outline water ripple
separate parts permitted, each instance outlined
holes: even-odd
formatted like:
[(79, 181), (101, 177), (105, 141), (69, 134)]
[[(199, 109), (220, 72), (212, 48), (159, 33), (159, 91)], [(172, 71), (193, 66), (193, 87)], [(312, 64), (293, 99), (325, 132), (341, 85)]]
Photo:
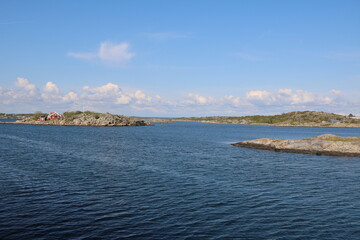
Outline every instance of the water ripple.
[(169, 123), (146, 128), (94, 128), (43, 126), (0, 125), (0, 239), (298, 239), (356, 239), (360, 234), (360, 187), (357, 183), (359, 179), (360, 159), (289, 154), (237, 148), (231, 146), (226, 143), (258, 137), (301, 138), (326, 133), (342, 135), (360, 135), (360, 129), (277, 128), (254, 126), (212, 125), (194, 123)]

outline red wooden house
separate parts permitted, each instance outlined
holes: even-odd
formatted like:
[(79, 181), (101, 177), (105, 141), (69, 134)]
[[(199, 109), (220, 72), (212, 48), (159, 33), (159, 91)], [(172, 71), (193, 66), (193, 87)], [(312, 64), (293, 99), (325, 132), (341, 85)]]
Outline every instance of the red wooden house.
[(50, 112), (48, 116), (47, 115), (47, 119), (54, 119), (62, 117), (63, 115), (56, 112)]

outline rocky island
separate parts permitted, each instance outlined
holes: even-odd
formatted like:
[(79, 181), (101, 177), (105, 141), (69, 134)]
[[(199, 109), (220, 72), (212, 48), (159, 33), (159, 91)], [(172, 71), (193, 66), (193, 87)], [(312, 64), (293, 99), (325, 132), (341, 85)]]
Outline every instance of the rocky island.
[(335, 135), (329, 134), (324, 134), (326, 135), (321, 135), (314, 138), (307, 138), (299, 140), (295, 140), (275, 139), (265, 138), (246, 141), (241, 142), (232, 144), (234, 146), (266, 150), (270, 150), (279, 152), (300, 153), (320, 155), (341, 156), (356, 157), (360, 157), (360, 137), (340, 137)]
[(51, 125), (74, 126), (142, 126), (151, 125), (150, 123), (140, 119), (119, 115), (107, 113), (99, 113), (87, 111), (84, 112), (78, 111), (74, 112), (64, 112), (63, 114), (59, 114), (55, 112), (50, 113), (46, 115), (42, 113), (37, 113), (31, 116), (24, 119), (13, 122), (5, 122), (8, 124), (22, 124), (45, 125)]
[(360, 118), (355, 117), (353, 114), (346, 115), (348, 116), (338, 114), (322, 112), (312, 111), (299, 111), (295, 112), (292, 112), (275, 115), (258, 115), (234, 117), (219, 116), (205, 117), (201, 117), (179, 118), (172, 120), (179, 121), (194, 121), (206, 123), (225, 124), (255, 125), (262, 125), (284, 127), (349, 127), (356, 128), (360, 127)]
[(24, 119), (32, 116), (34, 114), (17, 114), (7, 113), (9, 114), (5, 113), (0, 113), (0, 119)]

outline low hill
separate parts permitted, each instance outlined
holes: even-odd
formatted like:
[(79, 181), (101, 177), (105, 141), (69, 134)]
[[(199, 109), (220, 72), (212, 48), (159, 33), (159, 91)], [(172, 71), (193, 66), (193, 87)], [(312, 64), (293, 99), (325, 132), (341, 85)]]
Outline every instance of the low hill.
[(219, 116), (211, 117), (189, 118), (179, 118), (176, 120), (183, 120), (198, 121), (210, 123), (229, 124), (252, 124), (263, 125), (286, 126), (312, 126), (335, 127), (360, 127), (360, 119), (355, 119), (355, 118), (332, 113), (321, 112), (311, 111), (304, 111), (300, 112), (292, 112), (275, 115), (267, 116), (260, 115), (237, 117), (223, 117)]
[(126, 116), (118, 115), (107, 113), (99, 113), (87, 111), (85, 112), (77, 111), (75, 112), (64, 112), (62, 117), (54, 119), (50, 119), (43, 121), (38, 120), (42, 117), (38, 114), (35, 114), (32, 116), (22, 120), (15, 122), (16, 123), (29, 124), (52, 125), (78, 126), (140, 126), (151, 125), (151, 124), (142, 120), (135, 118), (131, 118)]
[(0, 119), (23, 119), (29, 117), (30, 117), (34, 114), (15, 114), (9, 113), (11, 114), (7, 113), (9, 114), (5, 113), (0, 113)]

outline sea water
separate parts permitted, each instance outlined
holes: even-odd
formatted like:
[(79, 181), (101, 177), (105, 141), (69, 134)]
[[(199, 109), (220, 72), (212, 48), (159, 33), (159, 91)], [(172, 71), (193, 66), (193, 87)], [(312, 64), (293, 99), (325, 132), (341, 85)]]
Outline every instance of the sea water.
[(173, 122), (143, 127), (79, 127), (0, 124), (0, 239), (360, 239), (360, 158), (339, 157), (284, 153), (233, 147), (230, 143), (262, 137), (296, 139), (330, 133), (342, 136), (360, 136), (360, 129), (340, 128), (275, 127), (261, 126), (207, 124), (191, 122)]

